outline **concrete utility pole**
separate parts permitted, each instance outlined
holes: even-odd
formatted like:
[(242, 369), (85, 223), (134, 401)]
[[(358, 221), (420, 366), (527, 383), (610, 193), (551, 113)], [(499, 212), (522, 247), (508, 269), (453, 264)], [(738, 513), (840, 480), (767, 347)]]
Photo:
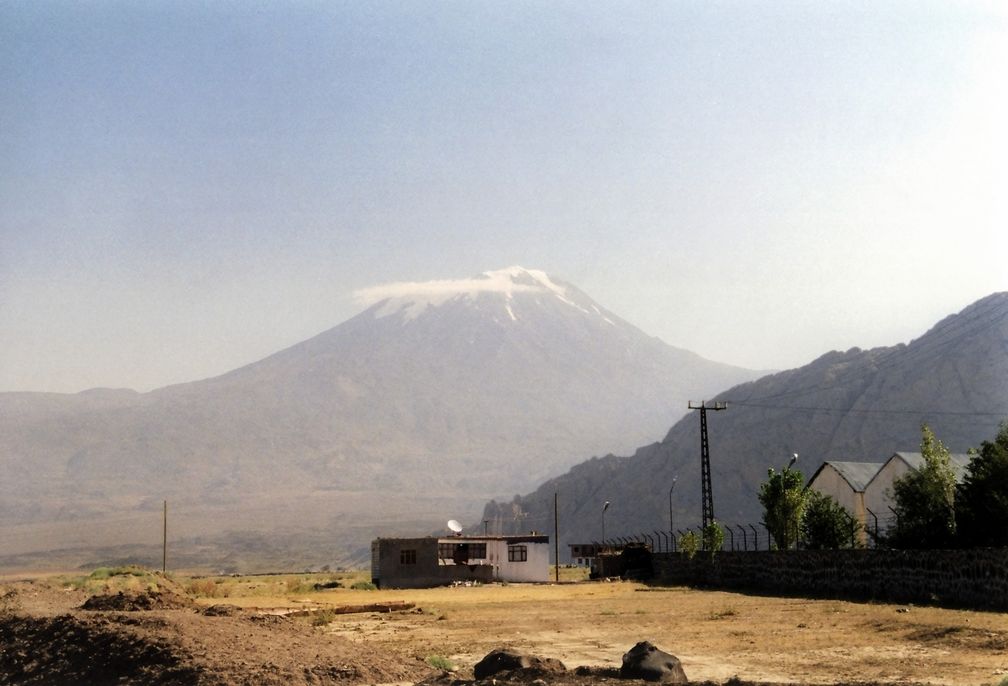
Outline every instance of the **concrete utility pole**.
[(559, 526), (558, 503), (558, 492), (555, 490), (554, 497), (554, 521), (555, 543), (555, 582), (559, 584), (559, 570), (560, 566), (559, 557)]
[(672, 500), (674, 489), (676, 485), (677, 481), (677, 476), (673, 476), (672, 484), (669, 490), (669, 527), (670, 532), (674, 532), (673, 517), (673, 507)]
[(713, 411), (727, 410), (727, 402), (716, 402), (712, 405), (708, 406), (704, 400), (697, 404), (689, 400), (688, 409), (699, 409), (701, 421), (701, 469), (702, 491), (702, 524), (704, 531), (710, 523), (714, 521), (710, 467), (710, 462), (706, 412), (709, 409)]
[(609, 501), (605, 501), (602, 510), (602, 535), (603, 545), (605, 542), (605, 513), (607, 509), (611, 506)]
[(163, 513), (163, 569), (162, 567), (163, 574), (166, 574), (166, 551), (167, 547), (166, 543), (167, 537), (167, 500), (164, 500)]

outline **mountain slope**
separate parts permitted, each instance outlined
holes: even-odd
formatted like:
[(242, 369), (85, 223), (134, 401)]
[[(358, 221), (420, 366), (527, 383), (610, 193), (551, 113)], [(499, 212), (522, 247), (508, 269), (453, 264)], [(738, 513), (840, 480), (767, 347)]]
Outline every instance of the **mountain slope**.
[(0, 393), (0, 466), (8, 476), (0, 486), (0, 513), (9, 524), (87, 517), (154, 507), (167, 497), (180, 512), (200, 510), (201, 521), (247, 527), (233, 512), (253, 501), (273, 503), (269, 525), (299, 525), (307, 512), (291, 504), (306, 501), (306, 494), (340, 494), (340, 528), (368, 522), (372, 531), (392, 518), (409, 527), (411, 501), (426, 499), (426, 513), (473, 514), (489, 494), (521, 490), (568, 467), (584, 455), (626, 450), (656, 435), (683, 411), (684, 401), (759, 375), (755, 372), (712, 362), (648, 336), (601, 307), (577, 289), (537, 271), (513, 268), (462, 281), (389, 285), (365, 294), (377, 300), (359, 315), (311, 339), (219, 377), (138, 394), (127, 391), (97, 390), (75, 395)]
[[(881, 461), (897, 450), (917, 450), (921, 423), (928, 422), (952, 452), (962, 452), (992, 437), (1008, 415), (1008, 293), (998, 293), (978, 301), (960, 313), (946, 318), (909, 345), (825, 354), (808, 365), (739, 385), (712, 398), (729, 403), (727, 411), (707, 412), (715, 517), (728, 524), (758, 522), (762, 513), (755, 495), (770, 466), (780, 469), (795, 451), (800, 455), (799, 468), (809, 475), (825, 460)], [(673, 514), (677, 528), (698, 523), (700, 516), (699, 418), (693, 413), (676, 423), (661, 442), (642, 447), (631, 457), (610, 457), (589, 460), (514, 502), (488, 504), (483, 517), (505, 528), (516, 526), (514, 513), (522, 511), (521, 526), (552, 530), (553, 493), (560, 492), (561, 542), (587, 541), (600, 536), (602, 502), (612, 502), (606, 514), (606, 532), (619, 535), (669, 528), (669, 488), (678, 476), (673, 498)]]

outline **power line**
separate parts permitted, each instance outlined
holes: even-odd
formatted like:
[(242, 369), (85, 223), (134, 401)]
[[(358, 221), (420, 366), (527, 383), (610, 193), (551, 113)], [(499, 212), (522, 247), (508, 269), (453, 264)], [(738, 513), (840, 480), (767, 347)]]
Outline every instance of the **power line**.
[(936, 416), (968, 416), (991, 417), (1004, 417), (1008, 420), (1008, 410), (997, 412), (924, 410), (920, 409), (905, 410), (883, 409), (848, 409), (808, 406), (802, 406), (760, 403), (745, 401), (728, 401), (734, 406), (750, 407), (765, 409), (782, 409), (802, 411), (811, 411), (836, 414), (868, 414), (917, 416), (921, 415)]

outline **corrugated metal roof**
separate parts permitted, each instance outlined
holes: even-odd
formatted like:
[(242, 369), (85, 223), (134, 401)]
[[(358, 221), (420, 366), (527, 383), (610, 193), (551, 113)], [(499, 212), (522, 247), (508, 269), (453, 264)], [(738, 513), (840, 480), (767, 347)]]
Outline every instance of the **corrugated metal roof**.
[(876, 475), (884, 463), (866, 462), (828, 461), (823, 464), (820, 470), (827, 465), (833, 467), (850, 485), (855, 492), (863, 492), (869, 481)]
[[(957, 481), (961, 481), (966, 472), (966, 468), (972, 456), (968, 454), (950, 454), (950, 462)], [(924, 465), (924, 459), (922, 453), (918, 452), (896, 452), (892, 457), (898, 457), (904, 461), (907, 465), (914, 469), (918, 469)]]

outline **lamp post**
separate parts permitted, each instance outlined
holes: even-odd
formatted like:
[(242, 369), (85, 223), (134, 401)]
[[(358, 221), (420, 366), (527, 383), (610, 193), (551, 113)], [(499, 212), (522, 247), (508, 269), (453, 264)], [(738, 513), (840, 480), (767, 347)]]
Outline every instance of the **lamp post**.
[(609, 501), (605, 501), (602, 510), (602, 537), (603, 543), (605, 540), (605, 513), (607, 509), (611, 506)]
[[(788, 472), (798, 459), (798, 453), (793, 453), (793, 454), (787, 466), (783, 470), (783, 472)], [(795, 513), (794, 521), (795, 531), (794, 530), (795, 538), (795, 548), (797, 551), (798, 545), (798, 529), (799, 527), (797, 519), (797, 513)], [(785, 531), (785, 543), (787, 543), (786, 539), (789, 532)], [(787, 524), (791, 524), (790, 520)]]
[(672, 484), (669, 490), (669, 510), (670, 532), (674, 532), (673, 519), (673, 510), (672, 499), (673, 493), (677, 480), (677, 476), (675, 476), (672, 481)]

